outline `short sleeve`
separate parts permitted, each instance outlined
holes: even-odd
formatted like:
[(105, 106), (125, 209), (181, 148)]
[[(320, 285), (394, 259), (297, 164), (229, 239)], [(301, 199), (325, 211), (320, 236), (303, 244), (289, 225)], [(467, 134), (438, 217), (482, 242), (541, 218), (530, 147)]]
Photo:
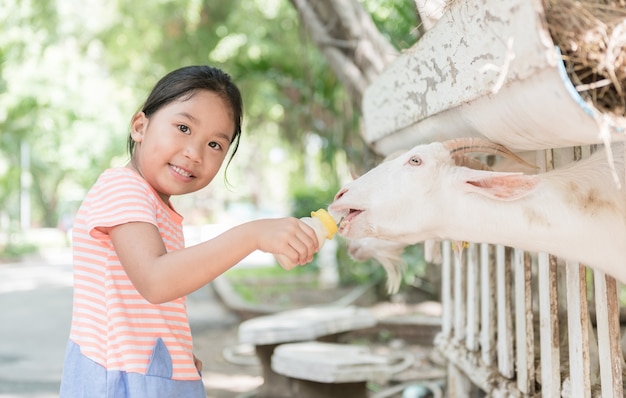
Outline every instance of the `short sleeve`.
[(130, 170), (118, 169), (113, 169), (103, 173), (86, 198), (88, 209), (86, 213), (86, 225), (89, 235), (98, 240), (108, 240), (108, 235), (103, 233), (100, 229), (112, 227), (132, 222), (145, 222), (157, 226), (156, 197), (146, 182)]

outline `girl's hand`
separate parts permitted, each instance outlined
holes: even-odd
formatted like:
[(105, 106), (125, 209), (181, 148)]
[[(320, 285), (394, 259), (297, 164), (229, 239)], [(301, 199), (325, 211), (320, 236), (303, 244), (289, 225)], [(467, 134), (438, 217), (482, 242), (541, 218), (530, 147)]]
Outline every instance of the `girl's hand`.
[(285, 218), (256, 220), (258, 232), (257, 235), (258, 249), (264, 252), (283, 255), (289, 258), (292, 263), (300, 265), (306, 264), (312, 261), (314, 255), (318, 249), (318, 241), (314, 230), (309, 225), (296, 218), (289, 217)]
[(202, 361), (199, 360), (194, 354), (193, 356), (194, 360), (194, 364), (199, 373), (200, 371), (201, 373), (203, 365)]

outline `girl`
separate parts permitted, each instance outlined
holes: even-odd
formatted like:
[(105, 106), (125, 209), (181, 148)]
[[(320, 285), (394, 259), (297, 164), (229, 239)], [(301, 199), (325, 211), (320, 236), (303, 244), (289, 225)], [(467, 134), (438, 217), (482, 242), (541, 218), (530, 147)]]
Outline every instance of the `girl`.
[(255, 250), (286, 255), (296, 264), (309, 263), (317, 249), (317, 239), (313, 230), (296, 218), (266, 219), (252, 221), (233, 228), (213, 239), (185, 249), (182, 234), (182, 216), (175, 211), (169, 200), (172, 195), (182, 195), (202, 189), (212, 181), (230, 150), (229, 163), (236, 152), (241, 134), (242, 102), (239, 90), (226, 73), (210, 66), (190, 66), (173, 71), (160, 80), (149, 95), (141, 111), (132, 116), (129, 143), (130, 161), (125, 167), (106, 170), (88, 193), (77, 214), (73, 232), (74, 292), (72, 326), (65, 360), (60, 396), (64, 398), (131, 397), (206, 397), (200, 373), (201, 364), (192, 354), (192, 340), (185, 307), (185, 296), (210, 282)]

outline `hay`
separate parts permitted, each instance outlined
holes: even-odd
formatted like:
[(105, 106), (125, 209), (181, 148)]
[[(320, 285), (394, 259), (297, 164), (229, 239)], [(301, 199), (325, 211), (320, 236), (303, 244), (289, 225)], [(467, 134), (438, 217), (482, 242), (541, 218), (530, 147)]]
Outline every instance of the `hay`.
[(626, 116), (626, 0), (543, 0), (548, 29), (554, 42), (561, 50), (564, 63), (571, 81), (584, 99), (600, 110), (620, 116)]

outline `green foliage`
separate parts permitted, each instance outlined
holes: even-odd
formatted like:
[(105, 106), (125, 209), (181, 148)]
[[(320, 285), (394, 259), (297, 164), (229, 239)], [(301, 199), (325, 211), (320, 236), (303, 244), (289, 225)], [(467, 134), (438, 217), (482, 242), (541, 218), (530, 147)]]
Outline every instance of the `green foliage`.
[[(264, 266), (266, 267), (236, 268), (229, 269), (226, 274), (228, 278), (234, 280), (241, 279), (254, 278), (271, 279), (283, 277), (287, 274), (285, 270), (278, 266)], [(317, 272), (308, 267), (296, 267), (287, 273), (292, 276), (297, 275), (303, 275)]]
[[(21, 177), (21, 149), (25, 144), (30, 154), (32, 224), (55, 227), (58, 218), (74, 208), (103, 169), (124, 164), (126, 160), (125, 145), (129, 121), (156, 80), (168, 71), (183, 65), (209, 63), (225, 69), (235, 78), (244, 96), (244, 134), (240, 151), (229, 171), (238, 189), (225, 194), (215, 187), (189, 206), (193, 209), (205, 209), (207, 205), (235, 200), (246, 200), (261, 210), (294, 199), (290, 204), (297, 214), (326, 206), (354, 163), (358, 163), (369, 150), (359, 135), (359, 113), (314, 43), (303, 34), (298, 15), (289, 2), (278, 0), (238, 0), (226, 2), (213, 0), (160, 0), (138, 10), (136, 2), (125, 0), (113, 2), (89, 2), (89, 7), (72, 7), (60, 0), (5, 0), (0, 15), (0, 114), (0, 216), (14, 226), (19, 224)], [(370, 1), (365, 2), (377, 25), (400, 48), (413, 39), (412, 2), (397, 0)], [(278, 149), (284, 154), (282, 161), (272, 159)], [(286, 189), (276, 185), (277, 181), (288, 181)]]
[(298, 218), (305, 217), (310, 217), (312, 211), (315, 211), (322, 208), (326, 209), (328, 205), (332, 202), (334, 195), (338, 190), (338, 186), (328, 186), (326, 187), (300, 187), (293, 192), (291, 196), (290, 206), (291, 210), (291, 215)]
[[(379, 297), (388, 297), (386, 285), (387, 281), (387, 275), (383, 267), (376, 260), (372, 259), (364, 261), (356, 261), (351, 258), (348, 253), (348, 242), (342, 238), (338, 238), (339, 247), (337, 252), (341, 283), (345, 285), (372, 283), (376, 284), (376, 290)], [(406, 247), (402, 257), (406, 265), (401, 282), (399, 292), (404, 292), (416, 287), (425, 292), (435, 297), (437, 296), (438, 286), (433, 286), (430, 281), (429, 267), (424, 258), (423, 245), (419, 244)]]
[[(302, 289), (315, 289), (317, 286), (317, 274), (319, 270), (315, 267), (308, 266), (304, 267), (297, 267), (287, 272), (279, 266), (268, 266), (264, 267), (244, 268), (234, 268), (227, 271), (226, 276), (236, 293), (244, 300), (251, 303), (261, 303), (259, 296), (274, 296), (287, 295), (292, 292)], [(263, 286), (260, 292), (259, 286)]]
[(374, 260), (360, 261), (356, 261), (351, 258), (348, 253), (348, 243), (346, 240), (339, 238), (335, 238), (338, 239), (339, 247), (337, 251), (338, 261), (340, 265), (339, 270), (341, 283), (348, 285), (353, 284), (374, 283), (378, 286), (383, 286), (386, 280), (386, 275), (381, 265)]
[(0, 249), (0, 260), (4, 259), (14, 261), (19, 259), (25, 255), (37, 253), (39, 248), (35, 245), (30, 243), (10, 243)]
[(384, 1), (376, 0), (368, 0), (363, 3), (370, 13), (374, 22), (379, 29), (398, 50), (406, 49), (412, 46), (420, 37), (420, 32), (418, 28), (420, 23), (418, 12), (416, 11), (415, 2), (402, 0), (388, 0)]

